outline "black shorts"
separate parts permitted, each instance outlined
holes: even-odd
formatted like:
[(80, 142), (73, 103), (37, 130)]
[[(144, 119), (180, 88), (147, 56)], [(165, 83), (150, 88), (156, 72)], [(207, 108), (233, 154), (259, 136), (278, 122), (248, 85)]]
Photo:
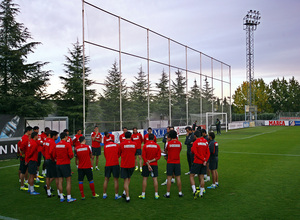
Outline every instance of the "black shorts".
[(47, 159), (45, 163), (46, 163), (46, 177), (49, 178), (57, 178), (56, 163), (57, 162), (50, 160), (52, 159)]
[(97, 148), (92, 147), (92, 155), (97, 156), (101, 155), (101, 147)]
[[(142, 167), (142, 171), (141, 175), (144, 177), (149, 177), (149, 176), (151, 173), (148, 168), (149, 167), (145, 165), (145, 166)], [(153, 171), (154, 176), (152, 177), (158, 177), (158, 166), (151, 166)]]
[(191, 174), (196, 174), (200, 175), (199, 174), (203, 175), (206, 174), (207, 166), (202, 165), (204, 164), (193, 163), (192, 167), (191, 168)]
[(119, 178), (120, 174), (120, 166), (118, 165), (114, 165), (116, 166), (105, 166), (105, 177), (109, 178), (111, 177), (111, 173), (112, 173), (114, 178)]
[(142, 155), (142, 150), (140, 149), (136, 149), (136, 151), (135, 155), (137, 156), (138, 155)]
[(36, 175), (37, 171), (37, 162), (35, 161), (29, 161), (28, 166), (28, 170), (29, 174), (34, 175)]
[(25, 161), (23, 160), (24, 161), (20, 160), (20, 166), (21, 170), (20, 170), (22, 174), (25, 174), (28, 168), (28, 164), (26, 165), (25, 166)]
[(37, 167), (39, 167), (41, 163), (42, 153), (40, 152), (38, 152), (38, 156)]
[(56, 165), (56, 170), (58, 179), (59, 177), (63, 177), (66, 178), (71, 176), (71, 169), (70, 164), (65, 164), (63, 165)]
[(78, 181), (82, 182), (83, 181), (85, 176), (86, 176), (89, 182), (93, 180), (93, 173), (91, 168), (87, 168), (85, 169), (78, 169)]
[(176, 176), (180, 176), (181, 174), (181, 166), (182, 165), (178, 164), (167, 163), (167, 176), (172, 176), (174, 174)]
[(209, 169), (212, 170), (216, 170), (218, 167), (218, 157), (213, 157), (215, 158), (210, 158), (209, 161)]
[(132, 168), (121, 168), (121, 178), (126, 179), (127, 178), (131, 178), (132, 175), (134, 171), (134, 167)]

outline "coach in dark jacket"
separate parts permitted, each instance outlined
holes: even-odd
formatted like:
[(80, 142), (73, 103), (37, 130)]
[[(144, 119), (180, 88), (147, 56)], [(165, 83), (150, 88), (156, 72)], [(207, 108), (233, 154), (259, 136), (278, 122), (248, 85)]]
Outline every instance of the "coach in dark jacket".
[(186, 136), (185, 145), (187, 145), (187, 157), (189, 168), (189, 172), (186, 173), (186, 175), (189, 175), (190, 173), (192, 164), (194, 159), (194, 155), (191, 153), (191, 149), (194, 141), (194, 134), (191, 127), (189, 127), (189, 126), (185, 128), (186, 132), (187, 132)]

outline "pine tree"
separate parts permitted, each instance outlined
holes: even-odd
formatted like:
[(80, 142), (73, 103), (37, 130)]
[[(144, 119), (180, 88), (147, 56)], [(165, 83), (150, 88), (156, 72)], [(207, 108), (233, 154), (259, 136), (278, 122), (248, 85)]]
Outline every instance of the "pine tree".
[(157, 88), (159, 89), (158, 93), (154, 98), (153, 107), (154, 108), (150, 111), (162, 116), (165, 120), (169, 114), (169, 89), (168, 85), (169, 81), (168, 76), (164, 70), (162, 70), (161, 77), (158, 83), (155, 83)]
[(189, 94), (189, 113), (195, 114), (199, 114), (200, 112), (200, 96), (201, 98), (200, 88), (197, 83), (196, 79), (194, 80), (194, 84), (191, 88), (191, 92)]
[(45, 91), (50, 74), (50, 71), (45, 71), (41, 69), (48, 63), (38, 61), (31, 63), (27, 63), (27, 56), (41, 43), (37, 42), (28, 42), (31, 36), (28, 30), (23, 24), (16, 21), (16, 17), (20, 11), (17, 4), (12, 3), (12, 0), (3, 0), (0, 4), (0, 113), (9, 114), (16, 114), (22, 116), (47, 116), (52, 109), (45, 99)]
[[(65, 76), (60, 76), (63, 85), (64, 91), (59, 91), (57, 94), (58, 100), (57, 115), (65, 115), (69, 117), (71, 131), (74, 129), (83, 127), (83, 49), (77, 40), (77, 42), (73, 44), (72, 50), (68, 50), (69, 55), (65, 56), (66, 61), (64, 64), (64, 68)], [(86, 88), (85, 92), (86, 108), (86, 113), (87, 111), (89, 102), (94, 101), (95, 94), (95, 90), (87, 89), (93, 84), (92, 80), (88, 79), (90, 73), (90, 69), (86, 66), (85, 67), (85, 84)], [(85, 57), (85, 65), (88, 64), (88, 57)], [(73, 120), (75, 120), (75, 128), (73, 128)]]
[(205, 84), (204, 84), (201, 92), (202, 96), (202, 99), (203, 113), (207, 112), (211, 112), (212, 110), (212, 105), (215, 100), (215, 96), (213, 95), (213, 91), (214, 89), (210, 87), (207, 77), (205, 79)]
[(177, 77), (176, 77), (175, 81), (172, 81), (172, 118), (176, 119), (174, 120), (179, 120), (179, 124), (186, 119), (186, 95), (185, 90), (186, 84), (186, 80), (182, 73), (182, 71), (178, 70), (175, 73)]

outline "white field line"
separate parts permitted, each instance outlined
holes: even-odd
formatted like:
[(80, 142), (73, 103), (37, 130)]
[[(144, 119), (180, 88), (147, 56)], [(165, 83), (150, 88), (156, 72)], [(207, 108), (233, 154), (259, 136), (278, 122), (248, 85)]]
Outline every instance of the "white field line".
[[(21, 165), (19, 164), (15, 164), (13, 165), (1, 167), (0, 168), (1, 169), (12, 167)], [(1, 215), (0, 218), (1, 220)]]
[(236, 154), (245, 154), (254, 155), (258, 155), (273, 156), (281, 156), (296, 157), (300, 157), (300, 155), (286, 154), (280, 154), (264, 153), (258, 153), (242, 152), (234, 152), (224, 151), (220, 151), (220, 153)]
[(262, 133), (249, 136), (240, 138), (223, 138), (221, 139), (234, 140), (240, 140), (247, 139), (262, 135), (267, 134), (273, 133), (278, 131), (276, 129), (275, 131), (267, 132)]
[(0, 214), (0, 219), (7, 220), (17, 220), (17, 219), (4, 216), (1, 216)]

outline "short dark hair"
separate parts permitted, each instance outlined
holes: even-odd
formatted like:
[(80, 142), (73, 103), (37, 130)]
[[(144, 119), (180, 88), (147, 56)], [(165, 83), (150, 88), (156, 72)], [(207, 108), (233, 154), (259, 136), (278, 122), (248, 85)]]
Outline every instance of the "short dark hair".
[(196, 130), (194, 133), (194, 135), (198, 138), (202, 136), (202, 134), (200, 130)]
[(127, 131), (125, 134), (125, 138), (128, 139), (126, 138), (131, 138), (131, 134), (132, 136), (131, 132)]
[(32, 127), (31, 126), (27, 126), (25, 129), (25, 133), (32, 130)]
[(201, 131), (201, 129), (202, 129), (200, 125), (199, 127), (198, 125), (197, 130)]
[(105, 131), (104, 133), (105, 137), (109, 132)]
[(96, 126), (93, 127), (96, 128), (97, 127), (98, 128), (97, 124)]
[(137, 127), (133, 127), (133, 131), (135, 129), (137, 129)]
[(175, 129), (174, 126), (170, 126), (170, 130), (171, 128)]
[(77, 129), (76, 130), (76, 134), (79, 130), (83, 130), (79, 128)]
[(127, 127), (123, 127), (122, 130), (127, 129), (128, 131)]
[(34, 130), (38, 130), (40, 128), (38, 126), (34, 126), (33, 129)]
[(209, 132), (209, 135), (212, 139), (213, 141), (215, 139), (215, 135), (214, 132)]
[(206, 134), (207, 133), (205, 129), (201, 129), (201, 130), (202, 135), (204, 132)]
[(50, 133), (50, 137), (53, 138), (53, 137), (58, 135), (58, 132), (54, 130), (51, 130)]
[(186, 129), (184, 130), (192, 131), (192, 128), (190, 126), (188, 126), (184, 128)]
[(176, 139), (177, 137), (177, 132), (175, 130), (171, 130), (168, 135), (168, 137), (172, 139)]
[(49, 134), (50, 136), (50, 131), (46, 131), (48, 132), (44, 132), (48, 138)]
[(36, 135), (37, 137), (38, 133), (37, 132), (33, 132), (31, 135), (32, 140)]
[(81, 143), (86, 139), (84, 138), (86, 137), (82, 136), (80, 137), (79, 138), (79, 142)]
[(154, 134), (150, 133), (152, 134), (149, 134), (148, 138), (149, 136), (149, 140), (154, 140)]
[(61, 140), (65, 138), (66, 136), (67, 138), (67, 134), (64, 132), (63, 131), (60, 135), (60, 138)]
[(48, 131), (50, 131), (50, 128), (49, 127), (45, 127), (45, 132)]
[(149, 126), (147, 130), (150, 130), (148, 129), (152, 130), (151, 126), (150, 128)]
[(66, 133), (70, 131), (68, 129), (64, 129), (64, 130), (62, 131)]

